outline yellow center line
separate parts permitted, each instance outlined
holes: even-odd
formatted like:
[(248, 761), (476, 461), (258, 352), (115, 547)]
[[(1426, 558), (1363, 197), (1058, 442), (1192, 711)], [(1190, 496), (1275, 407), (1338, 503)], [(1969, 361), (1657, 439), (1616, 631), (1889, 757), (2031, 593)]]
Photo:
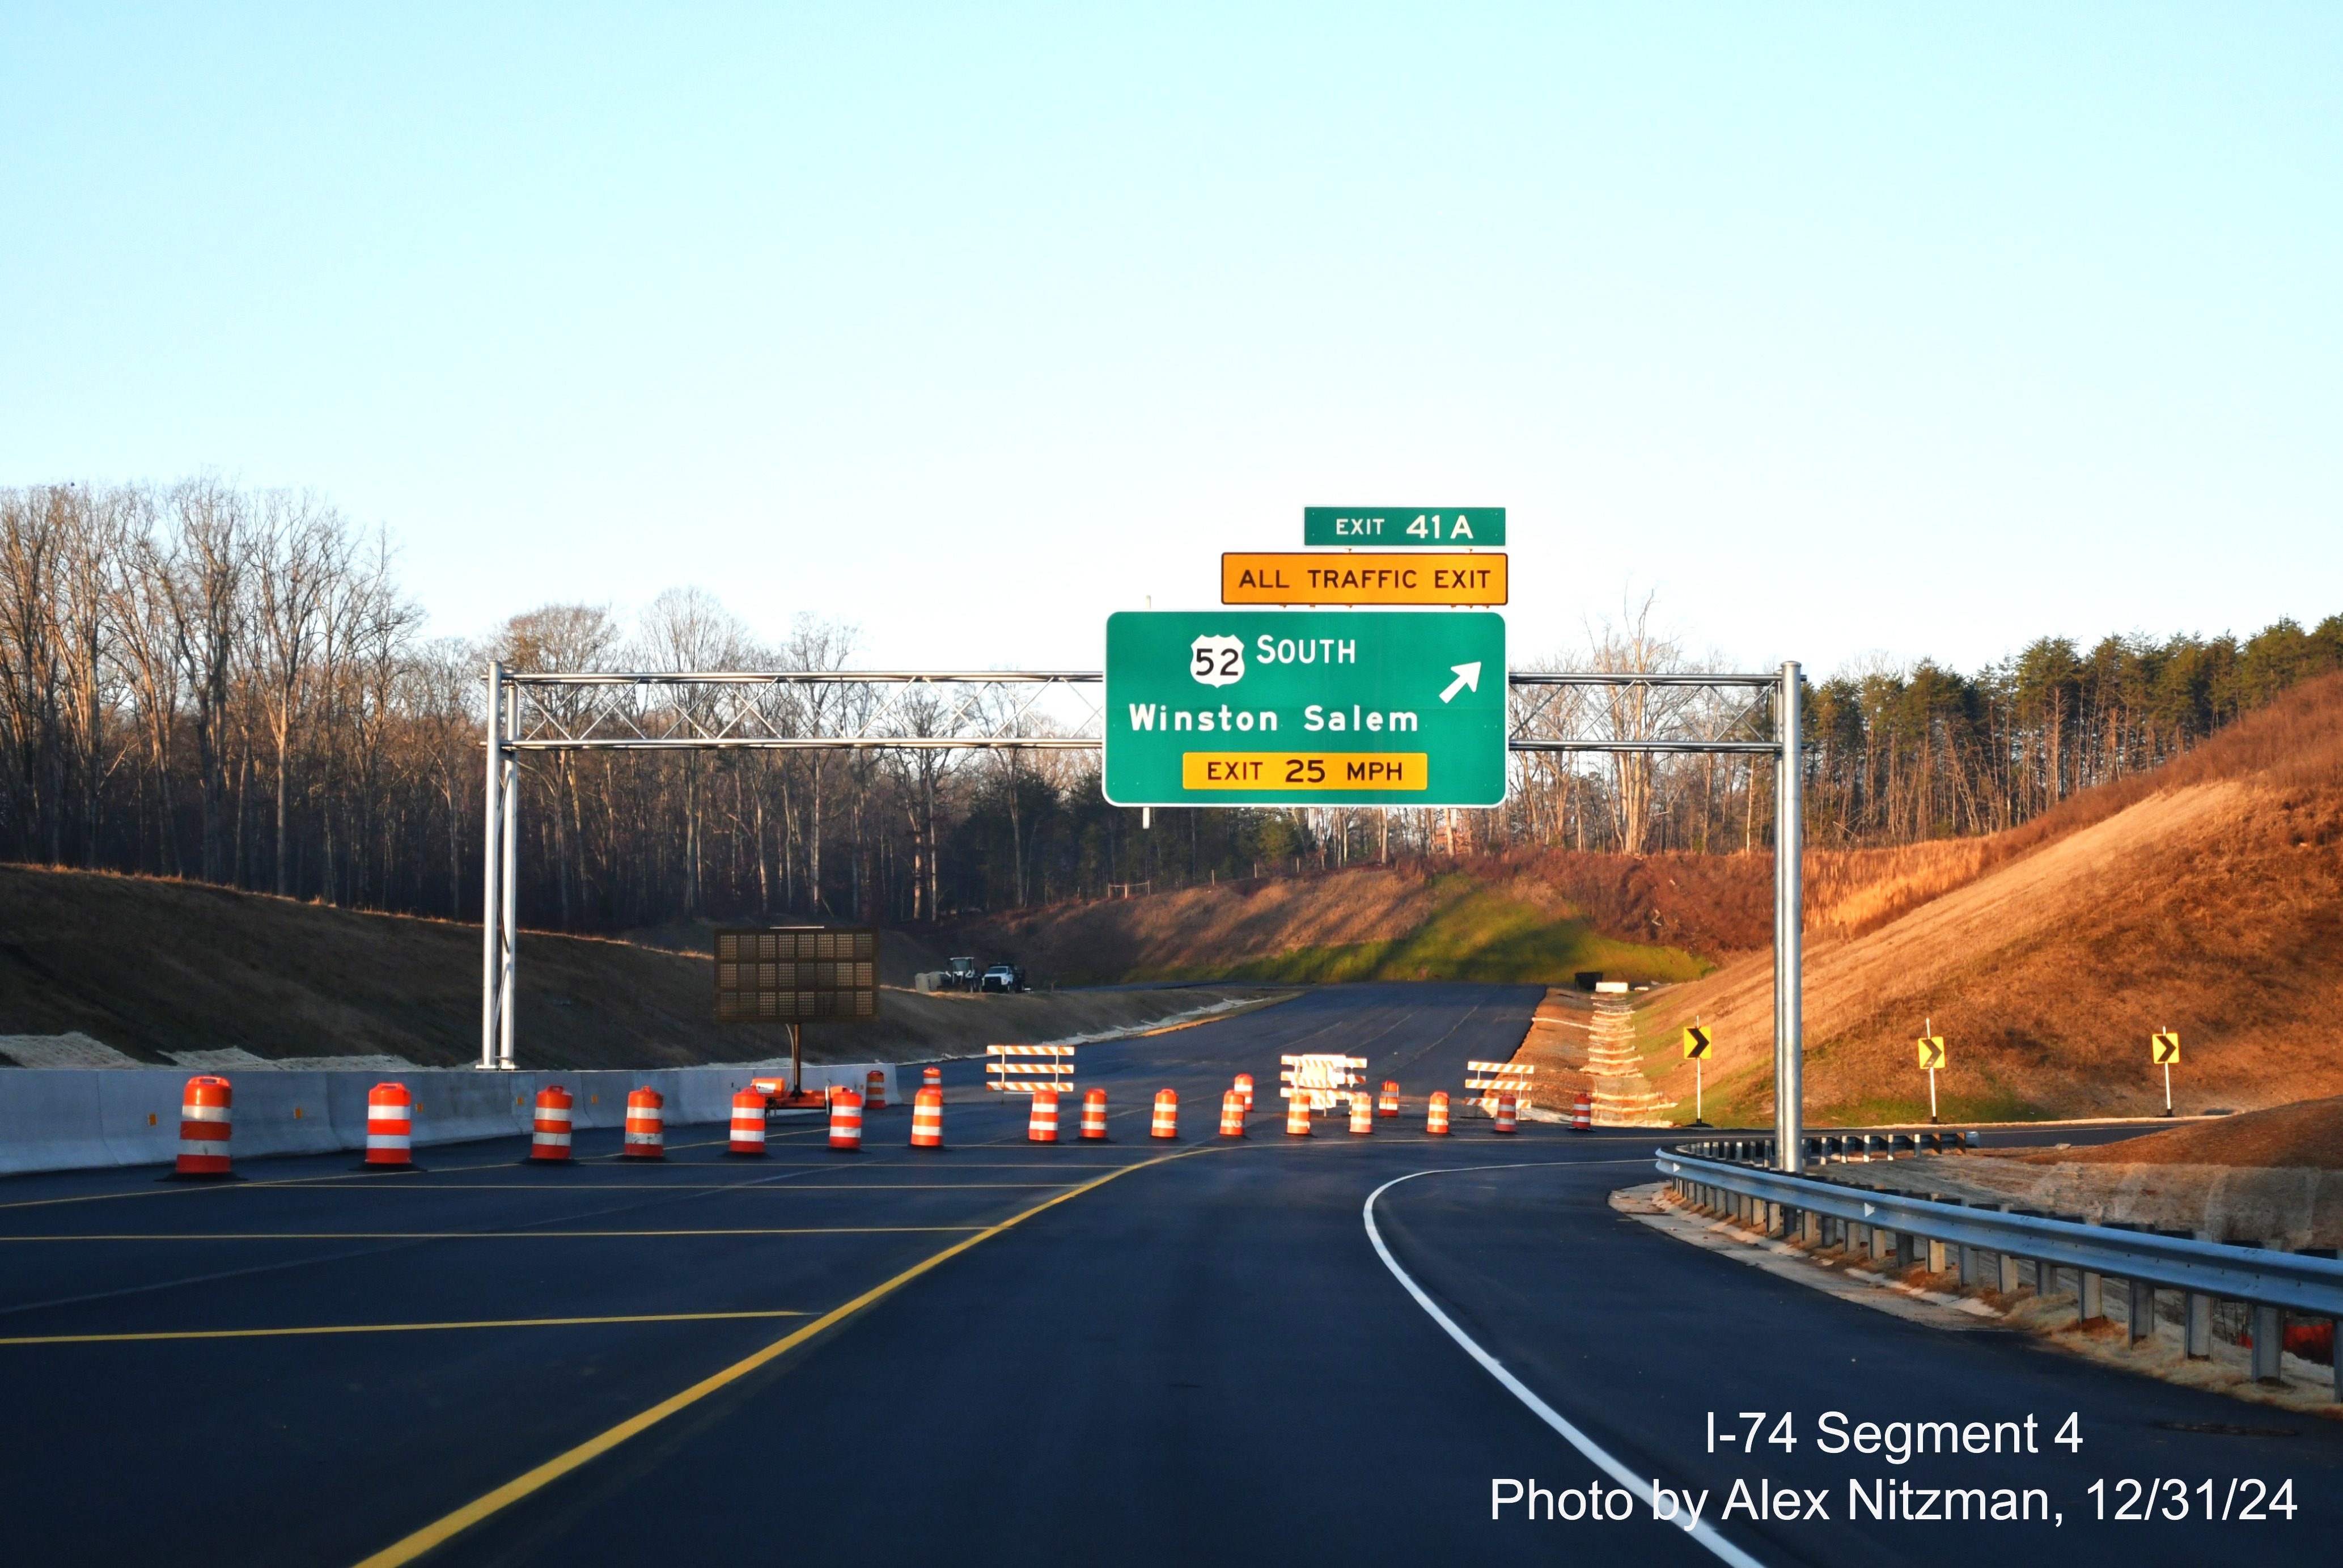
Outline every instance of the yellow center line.
[(1212, 1145), (1164, 1155), (1114, 1170), (1047, 1200), (950, 1245), (749, 1356), (544, 1462), (363, 1560), (356, 1568), (397, 1568), (673, 1415), (748, 1375), (955, 1257), (1059, 1204), (1065, 1203), (1134, 1171), (1210, 1151)]
[(752, 1236), (961, 1232), (981, 1230), (980, 1225), (927, 1225), (923, 1226), (841, 1226), (821, 1227), (605, 1230), (589, 1231), (541, 1229), (519, 1231), (329, 1232), (101, 1233), (43, 1235), (0, 1235), (0, 1244), (59, 1241), (199, 1241), (509, 1239)]
[(427, 1186), (399, 1188), (406, 1195), (438, 1191), (506, 1191), (541, 1195), (558, 1195), (566, 1192), (616, 1191), (730, 1191), (779, 1193), (812, 1191), (1042, 1190), (1071, 1184), (1065, 1182), (916, 1182), (801, 1183), (787, 1187), (767, 1186), (755, 1182), (694, 1183), (590, 1182), (565, 1182), (558, 1187), (535, 1186), (521, 1182), (476, 1183), (432, 1183)]
[(776, 1310), (572, 1317), (538, 1319), (420, 1322), (201, 1331), (169, 1331), (0, 1338), (0, 1346), (256, 1338), (459, 1330), (697, 1322), (809, 1316), (803, 1311)]

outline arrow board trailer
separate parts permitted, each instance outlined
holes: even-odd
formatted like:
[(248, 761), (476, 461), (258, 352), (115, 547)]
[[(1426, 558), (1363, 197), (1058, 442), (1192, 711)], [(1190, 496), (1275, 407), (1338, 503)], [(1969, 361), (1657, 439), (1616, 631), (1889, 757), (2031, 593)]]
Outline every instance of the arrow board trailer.
[(1107, 621), (1103, 793), (1118, 806), (1371, 805), (1492, 807), (1503, 803), (1507, 788), (1505, 628), (1496, 612), (1223, 610), (1118, 612)]

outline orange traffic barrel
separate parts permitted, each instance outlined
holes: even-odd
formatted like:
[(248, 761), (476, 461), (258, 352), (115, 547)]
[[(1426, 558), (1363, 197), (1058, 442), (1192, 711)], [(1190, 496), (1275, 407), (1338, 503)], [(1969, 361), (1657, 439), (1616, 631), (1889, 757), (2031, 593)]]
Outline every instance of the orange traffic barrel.
[(535, 1102), (532, 1142), (528, 1159), (535, 1161), (565, 1162), (571, 1159), (574, 1096), (561, 1086), (554, 1085), (539, 1091)]
[(622, 1156), (644, 1159), (663, 1159), (663, 1095), (646, 1085), (630, 1092), (627, 1099)]
[(767, 1097), (763, 1092), (752, 1088), (736, 1092), (732, 1098), (729, 1133), (729, 1152), (738, 1155), (761, 1156), (767, 1152)]
[(1591, 1094), (1582, 1089), (1576, 1095), (1573, 1107), (1572, 1128), (1574, 1132), (1586, 1132), (1591, 1131)]
[(868, 1110), (886, 1109), (886, 1078), (883, 1070), (872, 1070), (866, 1074), (866, 1085), (864, 1102)]
[(1084, 1140), (1102, 1141), (1107, 1138), (1108, 1096), (1104, 1089), (1093, 1089), (1086, 1091), (1083, 1099), (1079, 1136)]
[(1233, 1081), (1234, 1089), (1242, 1098), (1244, 1111), (1249, 1114), (1254, 1107), (1254, 1081), (1250, 1073), (1241, 1073), (1236, 1075)]
[(1449, 1097), (1445, 1091), (1435, 1091), (1428, 1098), (1425, 1132), (1430, 1135), (1446, 1135), (1450, 1132)]
[(384, 1082), (368, 1091), (367, 1128), (365, 1163), (371, 1166), (401, 1167), (411, 1165), (412, 1121), (412, 1094), (402, 1083)]
[(1028, 1139), (1031, 1142), (1043, 1143), (1058, 1141), (1058, 1098), (1056, 1090), (1042, 1088), (1033, 1091), (1029, 1121)]
[(834, 1151), (859, 1151), (861, 1146), (864, 1106), (862, 1097), (850, 1089), (835, 1096), (831, 1101), (828, 1146)]
[(911, 1147), (939, 1149), (943, 1146), (942, 1123), (942, 1091), (939, 1086), (928, 1085), (917, 1091), (914, 1101), (910, 1142)]
[(190, 1079), (184, 1089), (176, 1174), (190, 1176), (223, 1176), (230, 1174), (229, 1143), (232, 1131), (232, 1086), (226, 1078), (202, 1074)]
[(1349, 1131), (1355, 1135), (1372, 1134), (1373, 1128), (1373, 1099), (1362, 1091), (1351, 1096), (1350, 1121)]
[(1396, 1118), (1400, 1113), (1400, 1087), (1395, 1081), (1385, 1081), (1382, 1086), (1377, 1110), (1377, 1115), (1386, 1118)]
[(1292, 1091), (1286, 1121), (1286, 1132), (1291, 1136), (1309, 1137), (1312, 1132), (1308, 1091), (1296, 1087)]
[(1515, 1096), (1511, 1092), (1501, 1092), (1497, 1099), (1493, 1132), (1499, 1134), (1514, 1134), (1517, 1131), (1516, 1121), (1517, 1112)]
[(1177, 1139), (1177, 1097), (1174, 1091), (1167, 1088), (1160, 1091), (1154, 1100), (1151, 1136), (1156, 1139)]
[(1245, 1102), (1241, 1093), (1233, 1088), (1224, 1092), (1219, 1132), (1221, 1136), (1241, 1138), (1246, 1134)]
[(922, 1088), (931, 1088), (940, 1091), (942, 1085), (940, 1067), (931, 1065), (924, 1069)]

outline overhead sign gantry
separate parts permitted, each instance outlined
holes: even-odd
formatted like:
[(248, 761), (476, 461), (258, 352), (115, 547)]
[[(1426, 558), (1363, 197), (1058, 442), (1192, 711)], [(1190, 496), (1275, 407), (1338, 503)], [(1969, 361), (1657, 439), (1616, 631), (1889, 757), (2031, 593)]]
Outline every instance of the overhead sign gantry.
[[(1794, 661), (1775, 673), (1508, 670), (1503, 616), (1475, 606), (1505, 602), (1503, 508), (1305, 508), (1306, 568), (1304, 578), (1224, 595), (1250, 604), (1417, 604), (1423, 608), (1128, 612), (1109, 618), (1106, 671), (511, 671), (494, 664), (488, 670), (481, 1067), (513, 1068), (520, 759), (532, 752), (591, 750), (1103, 749), (1104, 792), (1116, 804), (1497, 806), (1505, 799), (1508, 753), (1745, 753), (1776, 759), (1775, 956), (1775, 1165), (1797, 1171), (1801, 1143), (1801, 671)], [(1617, 734), (1578, 730), (1603, 705), (1554, 704), (1556, 693), (1672, 687), (1747, 690), (1755, 700), (1741, 717), (1702, 733)], [(1104, 681), (1106, 703), (1070, 730), (1038, 720), (1034, 704), (1051, 693), (1083, 696)], [(1423, 583), (1378, 551), (1410, 551)], [(1748, 732), (1771, 709), (1771, 734)]]

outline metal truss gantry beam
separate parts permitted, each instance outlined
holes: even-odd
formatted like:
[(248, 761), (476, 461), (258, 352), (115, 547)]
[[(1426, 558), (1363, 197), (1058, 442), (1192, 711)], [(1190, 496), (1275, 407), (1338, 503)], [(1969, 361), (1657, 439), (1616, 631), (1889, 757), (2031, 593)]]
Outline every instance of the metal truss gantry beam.
[[(591, 750), (1094, 750), (1101, 748), (1101, 671), (862, 671), (514, 672), (494, 664), (488, 670), (482, 1068), (514, 1067), (515, 884), (519, 759), (523, 753)], [(1791, 661), (1774, 673), (1514, 671), (1509, 675), (1508, 749), (1528, 754), (1735, 754), (1790, 759), (1800, 756), (1800, 666)], [(1794, 1172), (1801, 1146), (1802, 768), (1776, 767), (1775, 1017), (1776, 1149)], [(1748, 699), (1737, 712), (1698, 702), (1699, 695), (1741, 691)], [(1079, 717), (1055, 712), (1051, 699), (1071, 699)]]

